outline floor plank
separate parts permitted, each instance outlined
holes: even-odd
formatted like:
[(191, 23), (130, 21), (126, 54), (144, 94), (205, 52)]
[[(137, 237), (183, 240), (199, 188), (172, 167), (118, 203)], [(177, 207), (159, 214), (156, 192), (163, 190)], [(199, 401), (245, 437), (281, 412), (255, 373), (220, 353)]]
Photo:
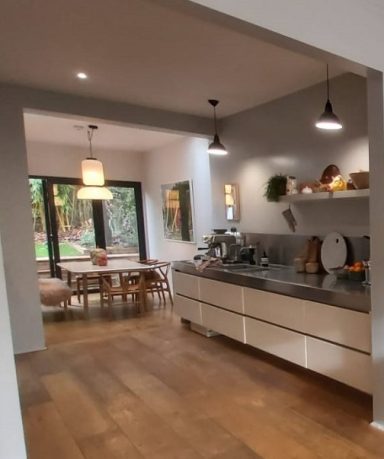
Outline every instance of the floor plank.
[(21, 400), (29, 457), (33, 459), (123, 459), (187, 459), (204, 458), (227, 459), (288, 459), (292, 458), (307, 459), (376, 459), (384, 457), (384, 434), (370, 427), (371, 398), (327, 379), (311, 374), (224, 337), (208, 339), (189, 331), (170, 310), (154, 310), (137, 317), (116, 302), (114, 315), (119, 319), (110, 321), (95, 312), (88, 321), (81, 319), (81, 310), (74, 310), (68, 321), (60, 320), (61, 311), (50, 315), (45, 324), (48, 350), (16, 357)]
[(36, 406), (29, 407), (24, 414), (24, 423), (29, 459), (46, 459), (50, 458), (61, 459), (85, 459), (79, 447), (64, 423), (53, 402), (46, 403), (42, 403)]

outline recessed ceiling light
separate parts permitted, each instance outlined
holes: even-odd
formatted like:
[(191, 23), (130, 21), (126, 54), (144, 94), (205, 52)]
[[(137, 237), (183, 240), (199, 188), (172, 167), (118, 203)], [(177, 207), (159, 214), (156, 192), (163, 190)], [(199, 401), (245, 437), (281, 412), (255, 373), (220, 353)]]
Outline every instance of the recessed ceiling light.
[(76, 78), (83, 79), (87, 79), (88, 77), (88, 75), (86, 73), (82, 72), (78, 72), (76, 76), (78, 77)]

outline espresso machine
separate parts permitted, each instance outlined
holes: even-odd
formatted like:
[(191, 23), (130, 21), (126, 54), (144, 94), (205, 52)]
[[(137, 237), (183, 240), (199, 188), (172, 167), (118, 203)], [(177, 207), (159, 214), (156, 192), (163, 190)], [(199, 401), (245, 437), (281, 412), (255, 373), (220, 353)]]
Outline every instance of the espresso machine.
[(234, 235), (228, 234), (223, 234), (211, 233), (213, 234), (203, 235), (203, 242), (208, 245), (208, 250), (206, 255), (213, 257), (218, 258), (225, 260), (229, 258), (230, 248), (231, 246), (236, 244), (236, 239)]

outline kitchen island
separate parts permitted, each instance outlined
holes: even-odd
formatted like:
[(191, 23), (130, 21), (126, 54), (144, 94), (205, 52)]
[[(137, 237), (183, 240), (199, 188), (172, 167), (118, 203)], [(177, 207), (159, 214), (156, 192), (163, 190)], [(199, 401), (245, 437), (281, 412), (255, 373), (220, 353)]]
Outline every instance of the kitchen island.
[(364, 287), (360, 283), (346, 280), (337, 280), (331, 275), (298, 274), (288, 267), (272, 267), (266, 270), (230, 267), (208, 268), (202, 272), (197, 271), (192, 262), (173, 262), (173, 276), (175, 296), (175, 312), (201, 330), (214, 331), (339, 381), (366, 392), (371, 392), (371, 375), (370, 300), (369, 287)]

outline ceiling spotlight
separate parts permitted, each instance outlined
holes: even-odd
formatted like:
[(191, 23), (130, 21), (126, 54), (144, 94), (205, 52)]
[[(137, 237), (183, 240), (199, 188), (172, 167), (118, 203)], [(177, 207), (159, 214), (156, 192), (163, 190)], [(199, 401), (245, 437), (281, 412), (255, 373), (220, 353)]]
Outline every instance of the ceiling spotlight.
[(327, 67), (327, 99), (324, 111), (319, 118), (316, 124), (316, 128), (327, 130), (339, 130), (343, 128), (341, 121), (333, 111), (332, 105), (330, 101), (329, 77), (328, 64)]
[(212, 99), (208, 100), (209, 104), (213, 107), (214, 123), (214, 137), (207, 150), (209, 154), (220, 155), (225, 155), (228, 153), (226, 149), (222, 143), (220, 141), (217, 130), (216, 110), (216, 106), (220, 103), (218, 102), (220, 101)]
[(88, 78), (88, 75), (86, 73), (82, 72), (78, 72), (76, 76), (78, 76), (76, 77), (83, 80)]

